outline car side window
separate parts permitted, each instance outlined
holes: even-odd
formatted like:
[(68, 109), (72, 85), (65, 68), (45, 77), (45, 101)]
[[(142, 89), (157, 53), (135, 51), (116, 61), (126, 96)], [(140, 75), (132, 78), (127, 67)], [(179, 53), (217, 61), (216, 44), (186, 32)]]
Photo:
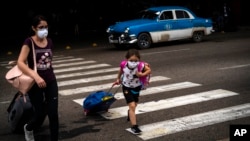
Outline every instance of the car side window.
[(177, 19), (190, 18), (187, 12), (185, 11), (179, 10), (174, 11), (176, 12), (176, 15)]
[(162, 13), (160, 17), (160, 20), (166, 20), (173, 19), (173, 16), (172, 11), (166, 11)]

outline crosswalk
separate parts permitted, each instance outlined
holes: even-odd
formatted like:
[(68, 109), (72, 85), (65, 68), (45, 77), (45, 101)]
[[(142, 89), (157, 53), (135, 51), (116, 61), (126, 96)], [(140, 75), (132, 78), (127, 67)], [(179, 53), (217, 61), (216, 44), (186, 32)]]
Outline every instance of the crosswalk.
[[(81, 95), (81, 98), (72, 100), (82, 107), (84, 99), (89, 93), (101, 90), (105, 90), (110, 88), (117, 75), (118, 67), (103, 63), (99, 63), (93, 60), (86, 60), (83, 58), (77, 58), (73, 56), (55, 56), (53, 64), (58, 82), (59, 90), (59, 95), (64, 96)], [(151, 123), (144, 125), (139, 125), (143, 133), (136, 136), (143, 140), (147, 140), (188, 130), (233, 120), (250, 116), (250, 103), (244, 104), (206, 112), (168, 120)], [(222, 89), (214, 89), (216, 90), (211, 90), (194, 93), (188, 93), (182, 96), (178, 96), (154, 101), (150, 101), (139, 103), (136, 110), (136, 114), (145, 114), (160, 110), (164, 110), (181, 106), (193, 104), (200, 104), (203, 102), (230, 97), (237, 96), (240, 94), (238, 93)], [(186, 81), (182, 82), (174, 83), (163, 83), (165, 85), (151, 86), (146, 90), (141, 91), (141, 97), (148, 96), (154, 96), (158, 94), (164, 95), (171, 91), (182, 90), (193, 88), (202, 87), (202, 84)], [(127, 117), (127, 104), (119, 107), (111, 107), (108, 112), (98, 113), (104, 118), (110, 120)], [(151, 83), (158, 82), (168, 82), (171, 78), (164, 76), (153, 76), (151, 78)], [(124, 100), (123, 94), (119, 91), (115, 95), (116, 100)], [(125, 131), (130, 132), (130, 128), (125, 129)], [(82, 95), (86, 96), (82, 97)]]
[[(54, 61), (55, 72), (58, 79), (59, 90), (60, 88), (59, 94), (63, 96), (86, 94), (100, 90), (109, 89), (113, 81), (117, 75), (118, 67), (115, 67), (108, 64), (104, 64), (91, 60), (86, 60), (82, 58), (66, 57), (58, 57), (56, 61)], [(156, 122), (158, 123), (150, 123), (146, 125), (141, 125), (140, 127), (143, 133), (137, 136), (143, 140), (147, 140), (183, 131), (206, 126), (215, 124), (240, 118), (249, 117), (250, 115), (250, 103), (244, 104), (206, 112), (179, 118)], [(205, 92), (192, 93), (181, 96), (154, 101), (150, 101), (138, 104), (136, 111), (136, 114), (146, 114), (153, 111), (164, 110), (181, 106), (215, 100), (239, 95), (238, 93), (222, 89), (214, 89), (216, 90), (203, 91)], [(202, 87), (202, 84), (193, 83), (193, 82), (186, 81), (182, 82), (149, 87), (146, 91), (141, 91), (141, 97), (160, 94), (164, 94), (170, 91), (199, 87)], [(111, 107), (108, 112), (99, 113), (102, 117), (110, 120), (127, 117), (127, 105), (119, 107)], [(163, 82), (172, 79), (165, 76), (151, 76), (151, 83), (163, 81)], [(121, 92), (117, 92), (114, 97), (118, 100), (123, 100), (124, 96)], [(82, 106), (85, 98), (81, 98), (72, 100)], [(131, 132), (129, 127), (125, 131)], [(103, 82), (96, 85), (95, 82)], [(70, 88), (64, 89), (67, 86), (71, 86)], [(94, 85), (84, 85), (89, 83)], [(108, 84), (107, 81), (111, 81)]]
[[(159, 122), (140, 126), (140, 127), (143, 132), (142, 134), (138, 136), (144, 140), (146, 140), (158, 137), (175, 133), (183, 131), (197, 128), (215, 124), (231, 120), (233, 120), (250, 116), (250, 112), (249, 107), (250, 109), (250, 103), (246, 103), (248, 104), (244, 104), (216, 110), (211, 111), (198, 114), (194, 115), (187, 116), (169, 120)], [(131, 132), (130, 128), (125, 129), (130, 132)]]

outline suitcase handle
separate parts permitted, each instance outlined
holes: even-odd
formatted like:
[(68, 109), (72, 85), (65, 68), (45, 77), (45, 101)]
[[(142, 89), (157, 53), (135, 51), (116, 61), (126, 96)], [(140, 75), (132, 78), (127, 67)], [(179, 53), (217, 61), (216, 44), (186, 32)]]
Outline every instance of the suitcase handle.
[[(112, 89), (115, 85), (118, 85), (115, 83), (114, 82), (108, 91), (108, 93), (110, 93)], [(121, 83), (113, 94), (114, 96), (116, 94), (121, 86)]]

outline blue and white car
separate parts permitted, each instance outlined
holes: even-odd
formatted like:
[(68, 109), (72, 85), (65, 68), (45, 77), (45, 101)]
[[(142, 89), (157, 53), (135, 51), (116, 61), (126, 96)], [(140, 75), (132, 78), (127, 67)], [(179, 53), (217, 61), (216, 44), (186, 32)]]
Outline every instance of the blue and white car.
[(113, 44), (116, 48), (121, 46), (134, 44), (141, 49), (145, 49), (151, 47), (152, 43), (157, 43), (185, 39), (193, 39), (193, 41), (198, 42), (202, 41), (205, 35), (210, 35), (213, 31), (213, 24), (211, 19), (198, 17), (189, 9), (185, 7), (177, 6), (162, 6), (158, 7), (152, 7), (145, 10), (139, 12), (139, 18), (122, 22), (118, 22), (113, 25), (109, 26), (107, 29), (109, 43)]

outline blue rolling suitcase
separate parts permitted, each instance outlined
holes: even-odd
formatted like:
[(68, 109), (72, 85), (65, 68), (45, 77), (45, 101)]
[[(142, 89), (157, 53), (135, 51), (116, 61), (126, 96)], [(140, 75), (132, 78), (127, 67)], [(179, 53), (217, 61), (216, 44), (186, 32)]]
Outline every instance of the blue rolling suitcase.
[(88, 115), (93, 114), (100, 112), (104, 112), (108, 111), (109, 108), (116, 100), (114, 96), (114, 95), (118, 90), (120, 86), (119, 86), (114, 94), (113, 94), (110, 92), (114, 85), (112, 85), (108, 92), (104, 91), (97, 91), (90, 94), (89, 94), (83, 102), (84, 115)]

